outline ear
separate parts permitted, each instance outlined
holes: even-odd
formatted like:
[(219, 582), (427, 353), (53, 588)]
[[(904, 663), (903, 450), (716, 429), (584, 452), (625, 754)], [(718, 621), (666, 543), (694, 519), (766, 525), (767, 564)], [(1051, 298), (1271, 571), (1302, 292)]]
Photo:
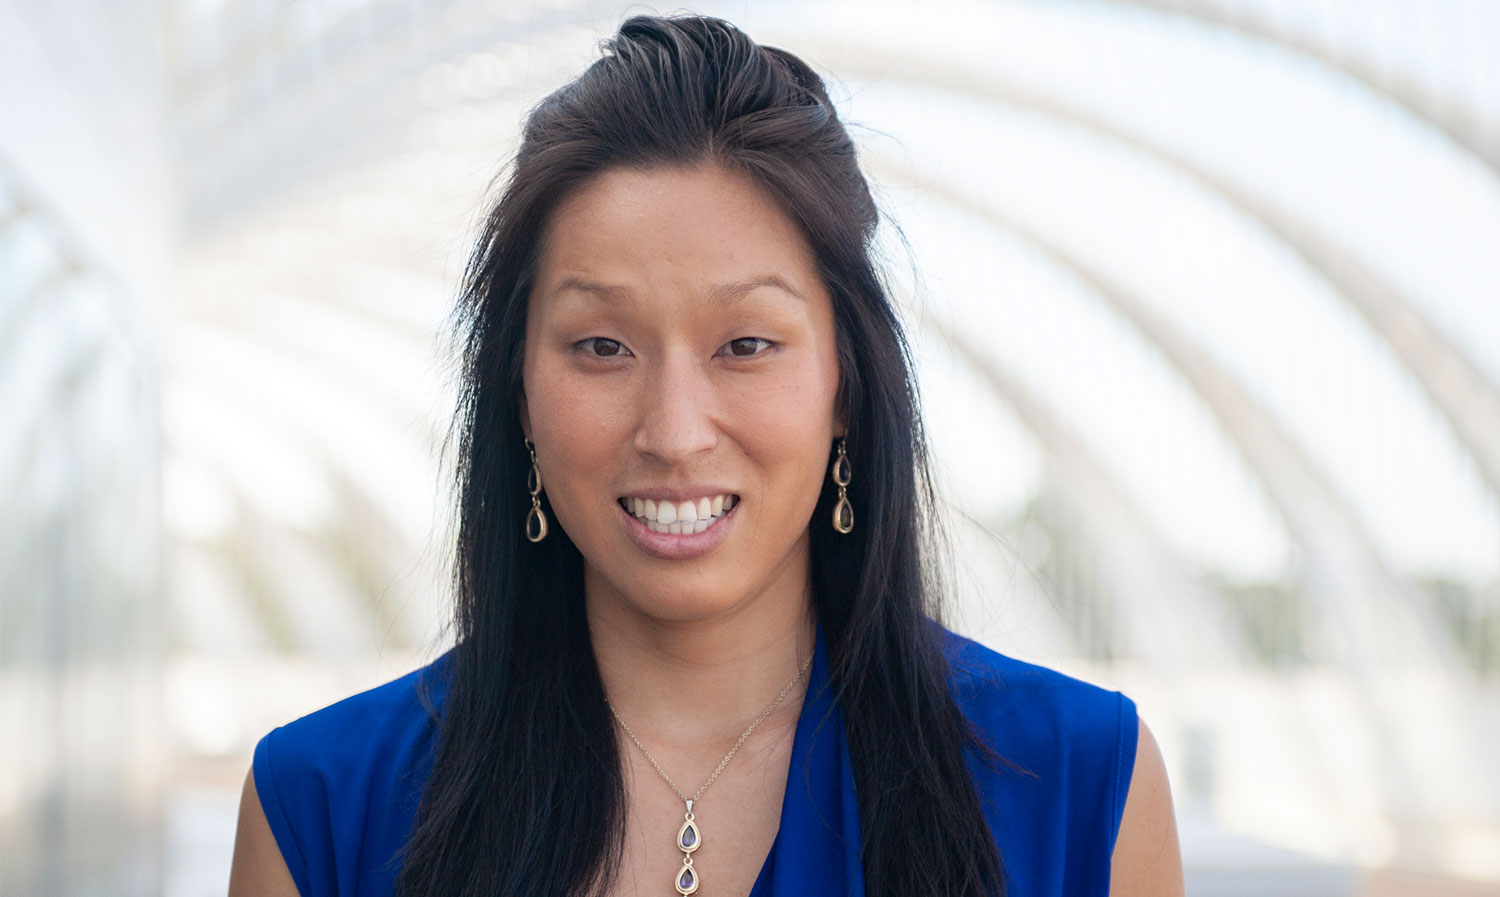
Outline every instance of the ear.
[(848, 427), (847, 413), (842, 402), (837, 402), (834, 409), (833, 434), (834, 438), (847, 437)]
[(519, 401), (520, 424), (525, 438), (529, 440), (531, 437), (531, 430), (527, 400), (523, 394)]

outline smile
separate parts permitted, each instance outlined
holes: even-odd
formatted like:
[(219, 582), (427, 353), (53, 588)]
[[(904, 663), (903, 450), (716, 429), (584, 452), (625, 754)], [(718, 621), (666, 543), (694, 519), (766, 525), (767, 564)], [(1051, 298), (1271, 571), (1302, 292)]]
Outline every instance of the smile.
[(625, 496), (617, 500), (620, 506), (627, 512), (642, 522), (652, 532), (663, 534), (684, 535), (704, 532), (713, 526), (734, 507), (738, 499), (734, 494), (717, 494), (684, 501), (659, 501), (649, 498)]

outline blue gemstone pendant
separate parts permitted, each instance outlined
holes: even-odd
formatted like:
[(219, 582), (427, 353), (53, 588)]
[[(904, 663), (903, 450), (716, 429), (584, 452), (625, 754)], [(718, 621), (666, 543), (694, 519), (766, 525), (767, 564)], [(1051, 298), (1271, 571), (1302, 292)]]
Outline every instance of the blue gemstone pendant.
[(690, 799), (686, 801), (685, 819), (677, 835), (677, 846), (684, 854), (683, 863), (674, 882), (675, 888), (680, 895), (691, 895), (697, 891), (699, 884), (698, 876), (694, 868), (691, 854), (701, 846), (701, 836), (695, 822), (695, 818), (692, 810), (694, 801)]

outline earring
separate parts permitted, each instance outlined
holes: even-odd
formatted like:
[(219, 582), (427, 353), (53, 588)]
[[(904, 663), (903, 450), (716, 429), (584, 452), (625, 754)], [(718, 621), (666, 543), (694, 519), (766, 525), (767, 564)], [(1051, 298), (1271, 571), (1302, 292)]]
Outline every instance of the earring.
[(842, 534), (849, 534), (853, 528), (854, 516), (852, 507), (847, 496), (847, 487), (852, 478), (852, 467), (847, 457), (845, 438), (841, 437), (838, 446), (838, 454), (831, 467), (831, 476), (838, 489), (838, 500), (832, 515), (832, 522), (834, 530)]
[(524, 441), (530, 454), (531, 464), (527, 480), (527, 487), (531, 496), (532, 506), (528, 512), (525, 523), (526, 538), (533, 543), (541, 542), (548, 534), (548, 522), (545, 513), (541, 510), (539, 497), (542, 490), (541, 476), (536, 461), (536, 455), (533, 443), (529, 438)]

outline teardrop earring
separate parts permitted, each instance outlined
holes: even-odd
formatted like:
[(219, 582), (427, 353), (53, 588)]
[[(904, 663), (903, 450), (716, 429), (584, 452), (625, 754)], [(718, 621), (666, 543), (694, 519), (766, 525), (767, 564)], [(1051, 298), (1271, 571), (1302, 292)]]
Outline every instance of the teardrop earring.
[(529, 438), (524, 441), (529, 452), (531, 464), (527, 479), (527, 487), (531, 497), (532, 506), (528, 512), (525, 523), (526, 538), (533, 543), (541, 542), (548, 534), (548, 520), (540, 505), (540, 496), (542, 489), (541, 475), (538, 467), (534, 445)]
[(842, 534), (847, 534), (852, 531), (854, 520), (853, 510), (847, 496), (847, 488), (852, 478), (852, 466), (847, 458), (845, 437), (841, 437), (838, 446), (838, 454), (831, 467), (831, 478), (838, 488), (838, 500), (832, 514), (832, 523), (834, 530)]

